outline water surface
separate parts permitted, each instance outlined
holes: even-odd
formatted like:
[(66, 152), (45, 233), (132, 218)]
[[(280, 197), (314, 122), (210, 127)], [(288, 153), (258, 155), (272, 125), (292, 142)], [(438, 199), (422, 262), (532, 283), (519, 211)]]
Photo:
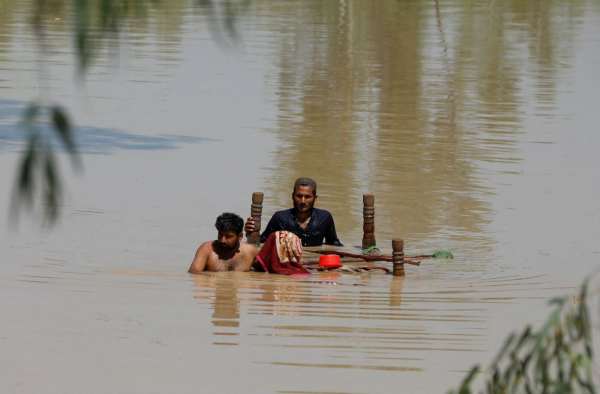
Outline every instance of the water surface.
[[(28, 100), (39, 99), (65, 105), (75, 122), (84, 168), (79, 176), (61, 159), (66, 186), (62, 220), (52, 229), (42, 226), (41, 209), (20, 218), (18, 229), (0, 226), (0, 309), (0, 388), (14, 392), (236, 392), (327, 393), (442, 392), (456, 385), (473, 364), (488, 362), (511, 330), (544, 320), (548, 298), (576, 293), (579, 282), (598, 265), (600, 226), (598, 162), (597, 158), (600, 87), (595, 65), (600, 62), (600, 7), (596, 1), (543, 2), (487, 1), (255, 1), (238, 15), (237, 40), (223, 27), (224, 15), (220, 2), (212, 9), (180, 0), (149, 6), (143, 23), (127, 14), (120, 37), (94, 42), (97, 55), (83, 80), (77, 78), (68, 7), (58, 2), (43, 21), (47, 39), (42, 53), (30, 26), (32, 6), (11, 0), (0, 0), (0, 101), (1, 225), (15, 214), (8, 209), (23, 137), (17, 123)], [(420, 267), (406, 267), (406, 277), (322, 273), (300, 279), (253, 273), (185, 274), (199, 244), (214, 237), (215, 216), (227, 210), (249, 216), (252, 191), (265, 192), (264, 217), (290, 206), (293, 180), (307, 175), (319, 182), (317, 206), (332, 211), (344, 250), (357, 252), (362, 238), (362, 193), (376, 195), (376, 238), (384, 253), (391, 252), (391, 238), (404, 238), (407, 254), (449, 249), (457, 258), (452, 261), (424, 261)]]

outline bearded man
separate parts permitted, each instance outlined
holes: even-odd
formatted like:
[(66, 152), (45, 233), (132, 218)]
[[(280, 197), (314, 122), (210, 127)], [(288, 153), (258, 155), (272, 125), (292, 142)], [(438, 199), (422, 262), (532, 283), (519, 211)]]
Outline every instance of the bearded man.
[(215, 225), (218, 232), (218, 237), (216, 240), (203, 243), (198, 249), (188, 272), (194, 274), (199, 274), (204, 271), (249, 271), (259, 251), (253, 246), (246, 243), (242, 242), (243, 234), (242, 232), (244, 224), (243, 219), (239, 216), (233, 213), (224, 213), (217, 218)]
[[(261, 235), (261, 243), (264, 243), (271, 234), (277, 231), (288, 231), (294, 234), (300, 238), (303, 246), (321, 246), (325, 239), (325, 244), (337, 246), (343, 246), (338, 239), (333, 218), (331, 214), (325, 210), (314, 208), (314, 204), (317, 198), (317, 184), (312, 178), (300, 178), (295, 181), (292, 197), (294, 208), (276, 212), (268, 223), (265, 230)], [(246, 221), (245, 230), (247, 234), (253, 232), (254, 228), (254, 222), (251, 217)]]

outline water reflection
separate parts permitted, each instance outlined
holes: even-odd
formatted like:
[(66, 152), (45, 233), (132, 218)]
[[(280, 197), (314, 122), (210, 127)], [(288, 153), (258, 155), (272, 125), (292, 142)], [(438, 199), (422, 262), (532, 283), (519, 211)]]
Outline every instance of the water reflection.
[[(464, 290), (464, 283), (428, 292), (413, 291), (407, 296), (403, 296), (404, 278), (379, 277), (348, 275), (336, 273), (320, 273), (306, 279), (292, 279), (276, 275), (227, 273), (194, 275), (194, 298), (212, 309), (212, 324), (215, 329), (214, 335), (236, 337), (234, 345), (238, 343), (241, 327), (259, 329), (260, 335), (272, 338), (288, 339), (287, 343), (271, 342), (268, 346), (297, 348), (346, 349), (356, 348), (352, 343), (361, 344), (356, 351), (372, 350), (377, 353), (387, 348), (386, 353), (401, 350), (416, 350), (475, 351), (477, 335), (472, 333), (467, 336), (447, 326), (445, 334), (441, 335), (422, 326), (422, 322), (443, 322), (447, 325), (458, 324), (465, 326), (472, 325), (471, 330), (484, 321), (479, 316), (482, 310), (477, 304), (511, 300), (505, 297), (491, 296), (484, 300)], [(264, 325), (269, 321), (291, 321), (298, 318), (310, 319), (313, 324), (283, 325)], [(380, 324), (392, 321), (402, 322), (400, 326)], [(318, 345), (312, 341), (326, 339), (327, 344)], [(449, 347), (435, 345), (439, 341)], [(388, 287), (388, 291), (381, 287), (385, 282)], [(407, 306), (403, 306), (403, 297), (408, 302)], [(221, 337), (216, 344), (224, 343)], [(483, 289), (473, 289), (476, 294)], [(508, 290), (503, 287), (500, 292)]]
[(202, 13), (206, 17), (208, 25), (214, 40), (223, 46), (235, 46), (241, 43), (242, 36), (236, 22), (239, 19), (251, 9), (252, 1), (248, 0), (220, 2), (209, 0), (194, 0), (194, 7)]
[(402, 290), (404, 281), (404, 277), (393, 277), (389, 284), (390, 291), (389, 307), (400, 308), (402, 305)]
[[(254, 19), (241, 31), (250, 37), (245, 48), (271, 91), (256, 99), (278, 105), (276, 123), (265, 122), (280, 141), (273, 149), (276, 167), (258, 173), (267, 180), (268, 211), (290, 206), (291, 183), (298, 176), (311, 175), (321, 184), (319, 206), (333, 211), (343, 242), (360, 244), (361, 194), (368, 191), (376, 194), (378, 240), (384, 249), (393, 235), (405, 237), (409, 254), (415, 244), (432, 246), (427, 252), (435, 250), (440, 240), (450, 240), (458, 258), (452, 262), (428, 261), (402, 278), (322, 273), (300, 280), (270, 275), (244, 274), (188, 277), (177, 258), (199, 225), (183, 218), (201, 210), (200, 220), (213, 220), (214, 193), (205, 193), (205, 185), (215, 182), (215, 190), (224, 190), (227, 205), (246, 198), (229, 191), (230, 173), (235, 181), (256, 180), (232, 167), (213, 173), (188, 192), (195, 197), (182, 202), (163, 198), (158, 204), (164, 215), (148, 208), (150, 200), (141, 200), (140, 209), (117, 208), (100, 193), (88, 209), (73, 209), (73, 217), (87, 217), (85, 224), (37, 242), (8, 240), (7, 254), (16, 264), (4, 264), (4, 270), (23, 265), (14, 279), (6, 275), (5, 297), (14, 317), (4, 342), (10, 382), (36, 384), (36, 379), (15, 380), (9, 373), (31, 369), (30, 349), (15, 344), (36, 344), (36, 358), (49, 376), (69, 377), (76, 366), (87, 381), (101, 388), (105, 376), (123, 373), (120, 383), (162, 385), (189, 392), (199, 363), (216, 373), (215, 391), (228, 391), (234, 383), (218, 374), (238, 366), (239, 382), (250, 381), (265, 372), (272, 378), (266, 391), (309, 392), (384, 392), (405, 382), (441, 392), (463, 376), (454, 372), (488, 360), (506, 336), (507, 326), (518, 327), (544, 319), (543, 299), (570, 291), (565, 282), (554, 283), (539, 274), (564, 266), (565, 260), (528, 273), (496, 275), (499, 264), (526, 265), (528, 256), (517, 253), (535, 243), (503, 244), (500, 256), (487, 257), (497, 239), (487, 228), (494, 215), (505, 221), (495, 227), (507, 232), (537, 216), (507, 220), (489, 204), (499, 173), (515, 173), (524, 156), (521, 141), (532, 116), (553, 121), (562, 79), (570, 72), (577, 46), (589, 50), (579, 36), (585, 9), (598, 10), (597, 3), (573, 0), (567, 2), (355, 1), (258, 1), (250, 11)], [(197, 16), (181, 2), (164, 3), (165, 13), (151, 10), (148, 22), (130, 25), (133, 77), (142, 93), (107, 84), (111, 71), (96, 70), (89, 76), (98, 94), (93, 100), (147, 113), (146, 99), (160, 85), (179, 95), (187, 85), (172, 87), (167, 76), (187, 60), (193, 65), (180, 79), (197, 78), (196, 48), (209, 34), (190, 22)], [(30, 69), (31, 37), (26, 35), (27, 3), (0, 0), (0, 69)], [(174, 148), (201, 140), (137, 139), (108, 128), (108, 140), (90, 142), (90, 150)], [(176, 113), (176, 100), (169, 115), (195, 123), (199, 107), (211, 100), (226, 111), (204, 112), (211, 138), (222, 138), (221, 119), (231, 116), (229, 95), (214, 95)], [(58, 42), (50, 60), (57, 66), (69, 63), (65, 22), (47, 21)], [(19, 144), (13, 130), (15, 103), (0, 105), (2, 143)], [(164, 169), (181, 174), (181, 179), (196, 179), (197, 167), (186, 173), (178, 154), (196, 155), (191, 149), (166, 157)], [(101, 241), (84, 227), (93, 224), (97, 228), (110, 228)], [(565, 179), (589, 161), (581, 161), (559, 173)], [(16, 86), (16, 78), (1, 75), (0, 88)], [(228, 134), (231, 148), (246, 128)], [(311, 379), (288, 379), (298, 371), (311, 373)], [(47, 254), (58, 259), (39, 264), (34, 257)], [(241, 123), (253, 123), (243, 116), (264, 116), (258, 111), (239, 115)], [(129, 112), (115, 114), (115, 121), (127, 124)], [(107, 272), (103, 265), (117, 266), (129, 271)], [(127, 329), (128, 346), (115, 341)], [(92, 363), (81, 362), (84, 354), (94, 354)], [(546, 238), (553, 234), (541, 230), (535, 237)], [(205, 162), (223, 158), (214, 152)], [(158, 333), (162, 350), (153, 347)], [(145, 118), (137, 127), (152, 127)], [(274, 63), (267, 66), (261, 63), (266, 56)], [(567, 250), (586, 245), (572, 242)], [(171, 268), (175, 273), (149, 272)], [(576, 211), (560, 211), (565, 218)], [(102, 315), (102, 326), (92, 326)], [(30, 327), (45, 327), (43, 334)], [(591, 134), (577, 136), (584, 142)]]
[[(89, 340), (108, 335), (142, 343), (140, 349), (148, 349), (148, 341), (162, 344), (168, 353), (176, 351), (190, 360), (197, 360), (199, 348), (210, 358), (209, 367), (219, 371), (237, 361), (247, 367), (266, 366), (285, 375), (302, 370), (314, 374), (310, 389), (318, 390), (326, 378), (336, 381), (331, 392), (345, 392), (351, 388), (343, 380), (350, 369), (371, 384), (379, 379), (387, 379), (387, 387), (396, 381), (409, 377), (415, 382), (423, 372), (428, 374), (469, 367), (473, 362), (481, 360), (489, 348), (488, 315), (507, 309), (527, 313), (532, 304), (526, 302), (533, 297), (545, 298), (556, 289), (556, 284), (546, 283), (543, 277), (499, 277), (473, 281), (438, 281), (418, 282), (387, 276), (347, 275), (336, 273), (319, 273), (307, 278), (294, 278), (258, 273), (221, 273), (190, 276), (182, 273), (124, 270), (110, 271), (80, 267), (64, 260), (46, 259), (44, 263), (33, 265), (17, 278), (22, 285), (32, 289), (46, 290), (43, 297), (62, 301), (47, 303), (53, 314), (69, 317), (64, 325), (67, 335), (72, 335), (70, 327), (85, 324), (58, 305), (75, 301), (73, 291), (87, 291), (77, 294), (90, 302), (81, 308), (86, 310), (104, 297), (110, 300), (95, 318), (103, 323)], [(303, 387), (297, 382), (274, 376), (273, 384), (288, 391)], [(48, 337), (56, 341), (56, 333), (51, 330)], [(225, 348), (231, 348), (235, 353), (226, 353)], [(361, 387), (349, 392), (365, 390)], [(370, 375), (374, 372), (385, 375)]]
[[(510, 171), (522, 158), (517, 146), (529, 107), (529, 85), (523, 83), (524, 74), (532, 77), (530, 85), (543, 116), (552, 117), (552, 103), (556, 95), (556, 78), (574, 62), (573, 51), (569, 49), (576, 33), (585, 1), (573, 1), (568, 5), (553, 3), (491, 2), (465, 8), (463, 2), (381, 1), (376, 3), (356, 1), (317, 2), (299, 1), (284, 14), (273, 11), (273, 16), (286, 20), (277, 57), (280, 73), (275, 87), (280, 113), (276, 131), (281, 146), (275, 152), (276, 167), (266, 182), (267, 193), (275, 201), (273, 210), (288, 206), (289, 184), (298, 176), (312, 176), (320, 183), (320, 206), (331, 209), (341, 233), (357, 242), (360, 237), (361, 193), (376, 193), (377, 231), (384, 240), (400, 235), (412, 242), (433, 234), (465, 245), (476, 241), (482, 253), (491, 251), (493, 240), (482, 234), (493, 216), (487, 197), (495, 191), (485, 184), (486, 174), (478, 162), (488, 162), (494, 171)], [(283, 3), (275, 1), (269, 8), (279, 11)]]
[(279, 315), (295, 315), (295, 304), (302, 301), (298, 286), (296, 286), (294, 282), (288, 283), (277, 281), (270, 283), (261, 281), (258, 287), (261, 291), (260, 301), (261, 301), (273, 306), (266, 308), (261, 308), (260, 314)]
[[(360, 194), (371, 191), (377, 195), (377, 231), (381, 240), (399, 236), (416, 243), (432, 235), (466, 245), (476, 242), (482, 254), (490, 251), (494, 241), (482, 234), (493, 215), (487, 197), (495, 191), (485, 183), (487, 175), (480, 162), (488, 163), (494, 171), (515, 172), (511, 166), (523, 159), (516, 145), (532, 98), (536, 106), (536, 114), (552, 119), (558, 79), (573, 64), (575, 43), (587, 4), (585, 0), (571, 0), (568, 4), (504, 1), (465, 6), (462, 1), (434, 2), (417, 0), (402, 2), (387, 0), (374, 3), (362, 1), (268, 1), (243, 2), (179, 1), (164, 3), (139, 2), (145, 13), (133, 7), (120, 15), (121, 28), (126, 30), (131, 59), (151, 60), (160, 66), (158, 70), (141, 63), (132, 65), (135, 78), (129, 81), (160, 83), (184, 62), (182, 39), (191, 28), (185, 17), (193, 10), (190, 22), (204, 24), (225, 42), (233, 37), (248, 37), (248, 47), (260, 46), (253, 40), (265, 30), (277, 36), (276, 43), (267, 42), (280, 73), (267, 81), (276, 93), (279, 115), (275, 131), (281, 143), (275, 152), (275, 167), (265, 182), (271, 211), (289, 206), (290, 185), (297, 176), (312, 175), (320, 184), (320, 206), (332, 210), (341, 234), (356, 244), (360, 238)], [(14, 51), (10, 40), (17, 40), (31, 6), (9, 0), (0, 0), (0, 55)], [(52, 34), (48, 56), (55, 62), (64, 63), (64, 38), (69, 30), (66, 0), (53, 1), (43, 27)], [(160, 149), (174, 141), (156, 140), (130, 141), (117, 130), (101, 135), (123, 149)], [(99, 53), (105, 53), (113, 41), (95, 32), (99, 27), (95, 13), (90, 27), (90, 44)], [(257, 26), (235, 26), (241, 15), (262, 22)], [(91, 82), (102, 84), (109, 74), (102, 70), (90, 75)], [(117, 52), (105, 59), (97, 58), (98, 64), (110, 67), (117, 57)], [(11, 80), (0, 81), (2, 87), (12, 87)], [(10, 58), (3, 58), (3, 67), (10, 67)]]
[(195, 275), (194, 280), (196, 289), (194, 299), (208, 301), (211, 303), (213, 309), (212, 318), (212, 326), (217, 330), (212, 333), (218, 338), (212, 343), (215, 345), (239, 345), (236, 338), (239, 336), (240, 318), (238, 292), (238, 287), (239, 283), (227, 278), (221, 278), (216, 275)]

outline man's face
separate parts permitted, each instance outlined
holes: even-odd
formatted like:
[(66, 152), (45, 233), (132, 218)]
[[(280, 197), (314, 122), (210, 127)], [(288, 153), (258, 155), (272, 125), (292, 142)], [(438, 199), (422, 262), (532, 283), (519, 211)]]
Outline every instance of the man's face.
[(294, 208), (299, 212), (305, 212), (310, 211), (313, 207), (317, 196), (313, 195), (313, 190), (312, 186), (306, 186), (298, 185), (292, 195)]
[(237, 234), (233, 231), (227, 231), (223, 232), (219, 231), (217, 241), (218, 244), (221, 249), (227, 251), (236, 249), (239, 245), (239, 243), (243, 235), (243, 233)]

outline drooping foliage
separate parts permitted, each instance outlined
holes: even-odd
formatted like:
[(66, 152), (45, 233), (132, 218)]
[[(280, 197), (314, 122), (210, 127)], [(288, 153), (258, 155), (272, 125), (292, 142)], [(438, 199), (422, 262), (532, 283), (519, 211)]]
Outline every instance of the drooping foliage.
[(520, 334), (514, 333), (509, 336), (487, 371), (482, 371), (479, 365), (474, 366), (458, 389), (449, 392), (449, 394), (469, 394), (473, 392), (472, 386), (480, 372), (486, 373), (484, 388), (481, 392), (488, 394), (511, 393), (596, 393), (592, 375), (592, 364), (593, 356), (590, 319), (588, 307), (588, 280), (583, 284), (579, 298), (570, 296), (549, 301), (554, 309), (545, 323), (537, 330), (528, 325)]
[[(248, 9), (251, 0), (235, 0), (220, 2), (209, 0), (200, 0), (190, 3), (186, 0), (175, 0), (167, 4), (157, 0), (146, 1), (142, 0), (33, 0), (31, 10), (32, 15), (31, 22), (36, 39), (40, 62), (40, 69), (44, 69), (44, 62), (48, 49), (52, 47), (52, 34), (47, 33), (55, 27), (48, 24), (47, 20), (59, 20), (67, 16), (71, 22), (67, 24), (73, 41), (77, 66), (77, 77), (81, 82), (85, 82), (85, 74), (104, 47), (117, 45), (127, 36), (121, 34), (124, 28), (146, 23), (149, 14), (153, 12), (158, 15), (166, 15), (165, 8), (191, 8), (199, 10), (207, 15), (213, 30), (219, 30), (219, 35), (214, 35), (217, 40), (234, 42), (238, 39), (237, 22), (239, 15)], [(67, 110), (48, 96), (49, 92), (41, 97), (30, 102), (22, 117), (22, 131), (27, 135), (26, 139), (27, 143), (22, 155), (18, 173), (13, 202), (14, 219), (21, 208), (31, 209), (39, 196), (44, 206), (45, 223), (54, 224), (60, 213), (63, 181), (60, 175), (58, 162), (55, 158), (56, 144), (52, 142), (58, 139), (62, 148), (69, 154), (76, 169), (80, 169), (80, 160), (77, 154), (76, 136)], [(217, 24), (223, 24), (222, 28), (218, 29)]]

